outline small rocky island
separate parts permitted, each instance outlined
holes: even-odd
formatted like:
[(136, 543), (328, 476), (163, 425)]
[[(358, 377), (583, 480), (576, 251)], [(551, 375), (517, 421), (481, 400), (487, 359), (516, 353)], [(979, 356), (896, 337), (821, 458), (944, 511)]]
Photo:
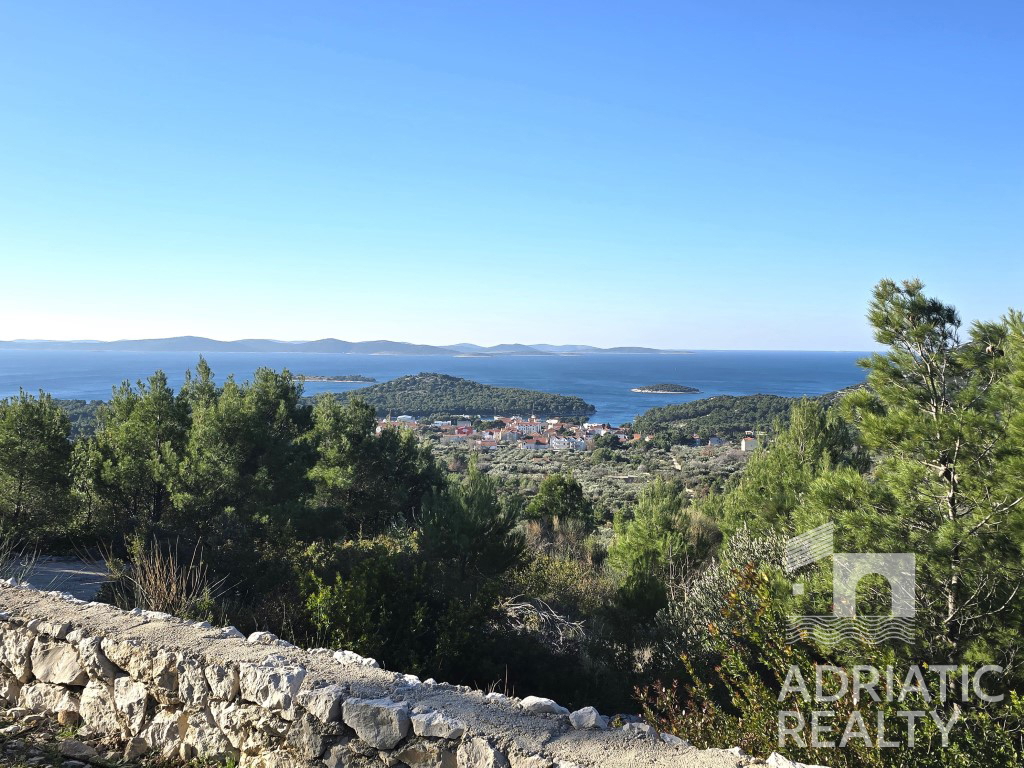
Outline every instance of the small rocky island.
[(350, 383), (375, 383), (378, 379), (361, 375), (339, 375), (335, 376), (317, 375), (295, 375), (294, 380), (298, 381), (321, 382)]
[(700, 393), (699, 389), (692, 387), (675, 384), (665, 383), (661, 383), (642, 387), (633, 388), (631, 391), (640, 393), (657, 394), (691, 394)]

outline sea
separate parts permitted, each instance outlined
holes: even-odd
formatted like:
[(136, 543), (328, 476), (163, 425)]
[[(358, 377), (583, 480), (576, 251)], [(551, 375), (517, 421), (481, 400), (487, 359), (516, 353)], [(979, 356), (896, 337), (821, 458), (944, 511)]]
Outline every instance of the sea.
[[(721, 395), (773, 394), (787, 396), (813, 396), (862, 383), (866, 372), (856, 363), (870, 353), (841, 351), (697, 351), (684, 354), (599, 354), (479, 357), (293, 353), (212, 352), (204, 354), (220, 382), (230, 374), (240, 381), (250, 378), (257, 368), (287, 369), (294, 374), (329, 376), (364, 375), (383, 381), (420, 372), (444, 373), (496, 386), (525, 388), (580, 397), (597, 408), (593, 421), (615, 424), (629, 422), (651, 407)], [(109, 400), (113, 388), (125, 380), (134, 383), (161, 369), (175, 388), (181, 384), (186, 370), (195, 366), (199, 353), (92, 350), (0, 350), (0, 398), (16, 395), (21, 388), (32, 393), (42, 390), (62, 399)], [(700, 394), (673, 395), (636, 393), (631, 389), (664, 382), (699, 388)], [(305, 382), (305, 394), (351, 391), (367, 384), (324, 382)]]

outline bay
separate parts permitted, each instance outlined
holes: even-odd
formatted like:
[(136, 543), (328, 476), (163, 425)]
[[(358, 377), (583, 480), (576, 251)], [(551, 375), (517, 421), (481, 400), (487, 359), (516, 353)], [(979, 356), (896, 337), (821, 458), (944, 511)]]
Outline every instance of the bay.
[[(863, 382), (866, 373), (856, 363), (869, 353), (814, 351), (698, 351), (688, 354), (606, 354), (484, 357), (408, 356), (344, 354), (215, 352), (204, 355), (221, 382), (231, 373), (239, 380), (250, 378), (261, 365), (298, 374), (329, 376), (359, 374), (383, 381), (420, 372), (444, 373), (491, 385), (532, 389), (581, 397), (598, 408), (593, 420), (618, 424), (631, 421), (648, 408), (718, 395), (776, 394), (786, 396), (819, 395)], [(41, 389), (61, 399), (109, 399), (113, 387), (126, 380), (134, 382), (161, 369), (175, 388), (183, 382), (185, 370), (196, 365), (199, 355), (191, 352), (135, 352), (100, 350), (0, 350), (0, 398), (14, 395), (22, 388), (33, 393)], [(635, 393), (630, 389), (661, 383), (673, 383), (699, 388), (700, 394), (666, 395)], [(367, 385), (357, 383), (306, 382), (305, 393), (350, 391)]]

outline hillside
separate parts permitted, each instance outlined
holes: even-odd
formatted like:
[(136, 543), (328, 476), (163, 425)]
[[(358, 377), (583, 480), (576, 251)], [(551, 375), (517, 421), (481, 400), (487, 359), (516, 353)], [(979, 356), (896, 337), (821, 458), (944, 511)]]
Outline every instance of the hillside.
[(390, 412), (395, 415), (404, 414), (420, 417), (445, 418), (456, 414), (487, 415), (533, 414), (546, 417), (575, 418), (587, 417), (595, 412), (594, 406), (577, 397), (523, 389), (496, 387), (440, 373), (423, 373), (416, 375), (406, 376), (340, 395), (344, 398), (356, 396), (363, 398), (377, 409), (378, 414), (385, 415)]
[(690, 402), (652, 408), (644, 413), (636, 420), (635, 427), (641, 432), (668, 438), (674, 442), (688, 438), (692, 435), (730, 437), (741, 436), (746, 430), (771, 427), (776, 418), (787, 423), (790, 409), (796, 398), (760, 394), (744, 396), (733, 396), (723, 395), (701, 399)]

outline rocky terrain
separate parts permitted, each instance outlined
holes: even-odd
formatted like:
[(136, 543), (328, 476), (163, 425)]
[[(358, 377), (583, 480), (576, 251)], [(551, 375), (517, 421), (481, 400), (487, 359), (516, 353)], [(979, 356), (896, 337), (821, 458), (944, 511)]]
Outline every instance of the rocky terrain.
[(699, 750), (639, 722), (611, 722), (591, 707), (572, 713), (547, 699), (506, 697), (383, 670), (373, 661), (344, 650), (303, 650), (264, 632), (246, 638), (232, 628), (217, 627), (145, 611), (123, 611), (105, 604), (87, 603), (72, 596), (5, 584), (0, 590), (0, 697), (8, 705), (4, 753), (31, 766), (111, 765), (210, 764), (257, 768), (367, 768), (371, 766), (479, 768), (739, 768), (760, 762), (729, 750)]

